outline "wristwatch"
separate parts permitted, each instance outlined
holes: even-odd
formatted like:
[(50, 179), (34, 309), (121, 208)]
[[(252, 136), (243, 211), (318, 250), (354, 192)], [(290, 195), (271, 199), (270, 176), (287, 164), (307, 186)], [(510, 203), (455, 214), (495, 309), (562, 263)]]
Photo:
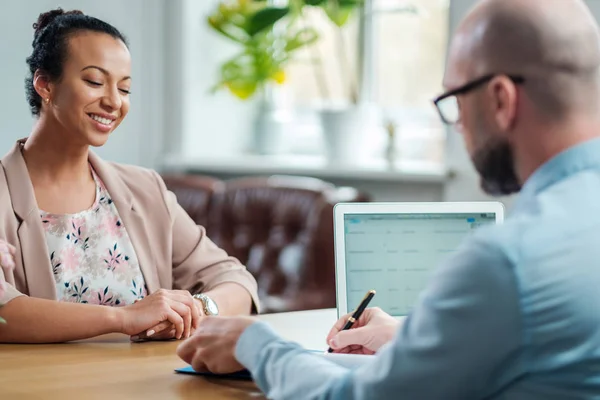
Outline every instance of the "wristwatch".
[(202, 303), (203, 307), (204, 314), (208, 316), (216, 316), (219, 314), (219, 310), (217, 305), (215, 301), (208, 296), (204, 294), (200, 293), (201, 294), (196, 294), (192, 296), (195, 299), (197, 299)]

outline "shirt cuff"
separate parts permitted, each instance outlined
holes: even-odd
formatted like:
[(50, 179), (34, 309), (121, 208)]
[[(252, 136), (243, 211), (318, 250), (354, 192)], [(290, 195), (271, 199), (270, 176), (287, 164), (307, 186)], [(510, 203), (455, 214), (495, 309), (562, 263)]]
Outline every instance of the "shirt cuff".
[(235, 350), (235, 358), (250, 371), (255, 370), (259, 363), (260, 352), (270, 343), (282, 340), (280, 336), (267, 324), (261, 321), (257, 321), (251, 325), (243, 332), (238, 341)]

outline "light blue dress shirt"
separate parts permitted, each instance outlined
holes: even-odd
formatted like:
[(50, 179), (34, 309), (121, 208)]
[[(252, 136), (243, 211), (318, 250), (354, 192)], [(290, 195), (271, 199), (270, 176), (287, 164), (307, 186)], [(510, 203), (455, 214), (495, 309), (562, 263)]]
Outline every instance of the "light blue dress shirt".
[(431, 399), (585, 399), (600, 398), (600, 139), (594, 139), (564, 151), (539, 168), (526, 183), (510, 216), (503, 224), (482, 228), (470, 237), (440, 267), (392, 342), (384, 346), (368, 364), (353, 370), (345, 369), (282, 339), (263, 323), (255, 323), (242, 335), (236, 348), (236, 358), (251, 371), (259, 387), (272, 399), (408, 399), (412, 400)]

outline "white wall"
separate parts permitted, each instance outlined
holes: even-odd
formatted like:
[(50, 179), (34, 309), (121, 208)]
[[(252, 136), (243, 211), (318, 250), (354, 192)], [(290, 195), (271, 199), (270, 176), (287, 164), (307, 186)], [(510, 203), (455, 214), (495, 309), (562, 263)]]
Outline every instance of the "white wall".
[(0, 80), (2, 91), (0, 98), (0, 154), (5, 154), (13, 145), (16, 139), (29, 135), (33, 121), (25, 98), (24, 81), (27, 73), (26, 58), (30, 53), (33, 34), (32, 24), (36, 21), (39, 14), (60, 5), (64, 10), (77, 9), (113, 24), (125, 34), (129, 41), (133, 60), (132, 73), (133, 78), (130, 114), (105, 146), (97, 151), (104, 158), (121, 162), (151, 166), (155, 166), (162, 146), (164, 84), (163, 62), (164, 58), (164, 0), (106, 0), (102, 1), (82, 0), (57, 1), (53, 0), (29, 0), (25, 1), (3, 1), (0, 6), (0, 48), (2, 73)]

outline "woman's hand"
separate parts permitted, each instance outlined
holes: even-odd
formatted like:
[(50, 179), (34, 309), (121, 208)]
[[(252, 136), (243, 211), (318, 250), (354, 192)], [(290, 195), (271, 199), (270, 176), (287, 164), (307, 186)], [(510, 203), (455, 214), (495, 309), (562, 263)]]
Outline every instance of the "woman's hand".
[(122, 332), (131, 336), (139, 335), (141, 332), (145, 332), (162, 323), (168, 323), (172, 325), (175, 331), (173, 337), (177, 339), (188, 338), (195, 329), (197, 329), (200, 318), (200, 311), (197, 303), (187, 291), (161, 289), (156, 292), (148, 296), (132, 305), (120, 309), (122, 324)]
[[(14, 258), (16, 251), (15, 247), (0, 239), (0, 268), (3, 269), (10, 270), (14, 269), (15, 265)], [(4, 280), (0, 280), (0, 297), (4, 295), (5, 290), (4, 285)]]
[(11, 270), (15, 268), (14, 256), (16, 252), (16, 248), (5, 241), (0, 239), (0, 265), (5, 269)]
[(368, 308), (354, 324), (352, 328), (345, 331), (341, 331), (351, 314), (346, 314), (338, 320), (327, 336), (327, 342), (334, 352), (339, 353), (374, 354), (379, 348), (392, 339), (400, 325), (400, 321), (393, 317), (387, 314), (379, 308)]
[[(171, 322), (167, 320), (160, 323), (155, 326), (140, 333), (131, 337), (131, 341), (144, 341), (151, 340), (155, 341), (162, 340), (169, 340), (175, 338), (176, 331), (175, 327)], [(199, 317), (205, 317), (201, 307), (195, 299), (195, 301), (198, 307)], [(194, 333), (195, 329), (192, 329), (192, 334)]]

